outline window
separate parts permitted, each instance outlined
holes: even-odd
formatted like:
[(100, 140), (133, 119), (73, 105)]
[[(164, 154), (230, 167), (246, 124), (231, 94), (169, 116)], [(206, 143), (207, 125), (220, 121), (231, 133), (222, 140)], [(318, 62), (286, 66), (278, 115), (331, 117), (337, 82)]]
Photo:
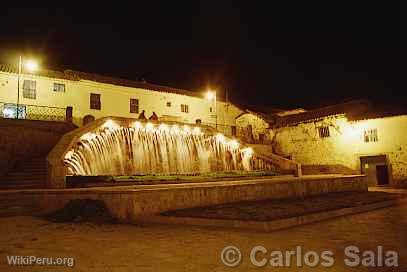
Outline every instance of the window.
[(364, 131), (364, 142), (377, 142), (378, 140), (378, 136), (377, 129), (369, 129)]
[(328, 126), (323, 126), (325, 127), (319, 127), (318, 129), (319, 137), (321, 138), (325, 138), (330, 137), (330, 133), (329, 128)]
[(134, 98), (130, 99), (130, 113), (139, 113), (139, 100), (137, 99), (132, 99)]
[(171, 102), (167, 102), (166, 105), (167, 107), (171, 107)]
[(212, 107), (210, 107), (209, 110), (211, 113), (213, 111)]
[(102, 95), (98, 94), (91, 93), (90, 96), (90, 109), (94, 109), (99, 110), (101, 109), (101, 96)]
[(53, 91), (56, 92), (65, 92), (65, 84), (59, 83), (54, 83)]
[(189, 111), (189, 105), (183, 104), (181, 104), (181, 112), (188, 113)]
[(24, 80), (23, 85), (23, 97), (29, 99), (36, 99), (36, 81), (32, 80)]

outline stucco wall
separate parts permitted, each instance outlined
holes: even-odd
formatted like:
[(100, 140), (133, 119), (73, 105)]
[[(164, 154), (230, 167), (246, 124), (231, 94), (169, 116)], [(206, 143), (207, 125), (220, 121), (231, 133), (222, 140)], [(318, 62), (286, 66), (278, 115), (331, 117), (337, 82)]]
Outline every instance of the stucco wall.
[[(407, 138), (405, 134), (407, 130), (407, 116), (397, 116), (350, 122), (347, 121), (346, 117), (342, 115), (328, 117), (320, 121), (298, 124), (298, 125), (279, 128), (275, 130), (276, 134), (274, 144), (276, 152), (286, 156), (292, 155), (292, 159), (304, 165), (313, 165), (317, 164), (328, 165), (342, 165), (360, 172), (360, 156), (386, 155), (389, 164), (391, 168), (394, 183), (398, 183), (407, 179)], [(365, 142), (363, 137), (365, 129), (377, 129), (378, 133), (378, 142)], [(317, 128), (320, 126), (330, 126), (330, 137), (320, 139)]]
[[(190, 123), (195, 123), (196, 119), (201, 119), (203, 123), (215, 123), (216, 117), (214, 110), (214, 102), (206, 99), (202, 92), (202, 98), (170, 93), (160, 92), (137, 88), (126, 87), (109, 84), (100, 83), (86, 80), (76, 81), (63, 80), (31, 75), (23, 75), (21, 79), (20, 94), (20, 104), (61, 107), (65, 108), (68, 106), (73, 106), (73, 115), (75, 124), (82, 125), (82, 118), (86, 115), (90, 114), (98, 118), (109, 116), (114, 116), (132, 118), (138, 118), (138, 113), (130, 113), (129, 106), (129, 102), (130, 98), (139, 99), (139, 110), (145, 110), (147, 118), (155, 111), (160, 118), (164, 115), (175, 117), (174, 121)], [(16, 103), (17, 99), (17, 74), (0, 72), (0, 102)], [(222, 125), (233, 126), (236, 124), (235, 119), (242, 111), (232, 104), (228, 104), (218, 101), (217, 106), (218, 124)], [(31, 79), (37, 81), (37, 99), (29, 99), (23, 98), (22, 91), (22, 86), (24, 79)], [(94, 110), (90, 109), (90, 93), (101, 94), (101, 110)], [(64, 83), (66, 87), (65, 93), (53, 91), (53, 83)], [(181, 112), (181, 104), (185, 104), (189, 105), (189, 113)], [(167, 102), (171, 102), (171, 107), (167, 107)]]

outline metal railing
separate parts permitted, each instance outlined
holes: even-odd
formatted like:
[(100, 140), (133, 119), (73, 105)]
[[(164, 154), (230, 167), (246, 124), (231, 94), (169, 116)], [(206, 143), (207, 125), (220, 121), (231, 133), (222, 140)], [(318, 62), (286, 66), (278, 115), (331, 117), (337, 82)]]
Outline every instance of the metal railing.
[(66, 121), (66, 108), (53, 107), (33, 105), (19, 104), (17, 110), (17, 105), (14, 103), (8, 103), (0, 102), (0, 118), (15, 119), (39, 120), (46, 121)]

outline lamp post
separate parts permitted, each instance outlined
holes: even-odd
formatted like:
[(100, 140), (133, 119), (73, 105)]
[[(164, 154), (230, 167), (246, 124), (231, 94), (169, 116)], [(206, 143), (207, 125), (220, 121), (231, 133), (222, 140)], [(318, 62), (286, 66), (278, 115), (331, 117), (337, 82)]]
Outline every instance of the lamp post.
[[(17, 96), (16, 115), (16, 119), (19, 119), (19, 115), (20, 93), (20, 79), (22, 70), (23, 62), (23, 58), (20, 54), (19, 58), (18, 67), (18, 79)], [(27, 60), (25, 63), (25, 68), (29, 71), (33, 72), (38, 69), (38, 66), (36, 62), (31, 60)]]
[(217, 131), (217, 121), (218, 117), (217, 108), (217, 92), (213, 90), (208, 90), (206, 96), (208, 100), (214, 100), (215, 114), (215, 127)]

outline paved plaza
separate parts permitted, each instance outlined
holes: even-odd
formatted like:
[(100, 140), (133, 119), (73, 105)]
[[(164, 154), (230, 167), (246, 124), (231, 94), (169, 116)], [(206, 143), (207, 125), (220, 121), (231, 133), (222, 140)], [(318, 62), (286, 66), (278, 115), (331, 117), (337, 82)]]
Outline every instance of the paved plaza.
[[(306, 251), (322, 252), (326, 250), (334, 251), (335, 266), (327, 270), (332, 271), (407, 271), (407, 205), (403, 205), (335, 219), (276, 232), (266, 233), (237, 230), (174, 226), (156, 226), (142, 227), (130, 225), (57, 224), (33, 217), (18, 217), (0, 218), (0, 271), (258, 271), (257, 267), (252, 264), (250, 254), (253, 247), (261, 245), (269, 252), (273, 250), (290, 251), (300, 246)], [(376, 250), (379, 245), (385, 250), (396, 250), (399, 255), (399, 267), (393, 270), (385, 268), (371, 269), (360, 267), (351, 269), (344, 265), (344, 248), (353, 245), (362, 250)], [(69, 269), (63, 266), (8, 266), (6, 256), (13, 255), (47, 257), (74, 257), (76, 266)], [(240, 249), (243, 261), (236, 267), (227, 267), (221, 262), (220, 254), (223, 248), (232, 245)], [(300, 271), (297, 267), (278, 269), (267, 264), (265, 270), (280, 271)], [(304, 266), (304, 271), (327, 271), (325, 267), (312, 268)], [(261, 253), (257, 258), (261, 259), (269, 255)]]

